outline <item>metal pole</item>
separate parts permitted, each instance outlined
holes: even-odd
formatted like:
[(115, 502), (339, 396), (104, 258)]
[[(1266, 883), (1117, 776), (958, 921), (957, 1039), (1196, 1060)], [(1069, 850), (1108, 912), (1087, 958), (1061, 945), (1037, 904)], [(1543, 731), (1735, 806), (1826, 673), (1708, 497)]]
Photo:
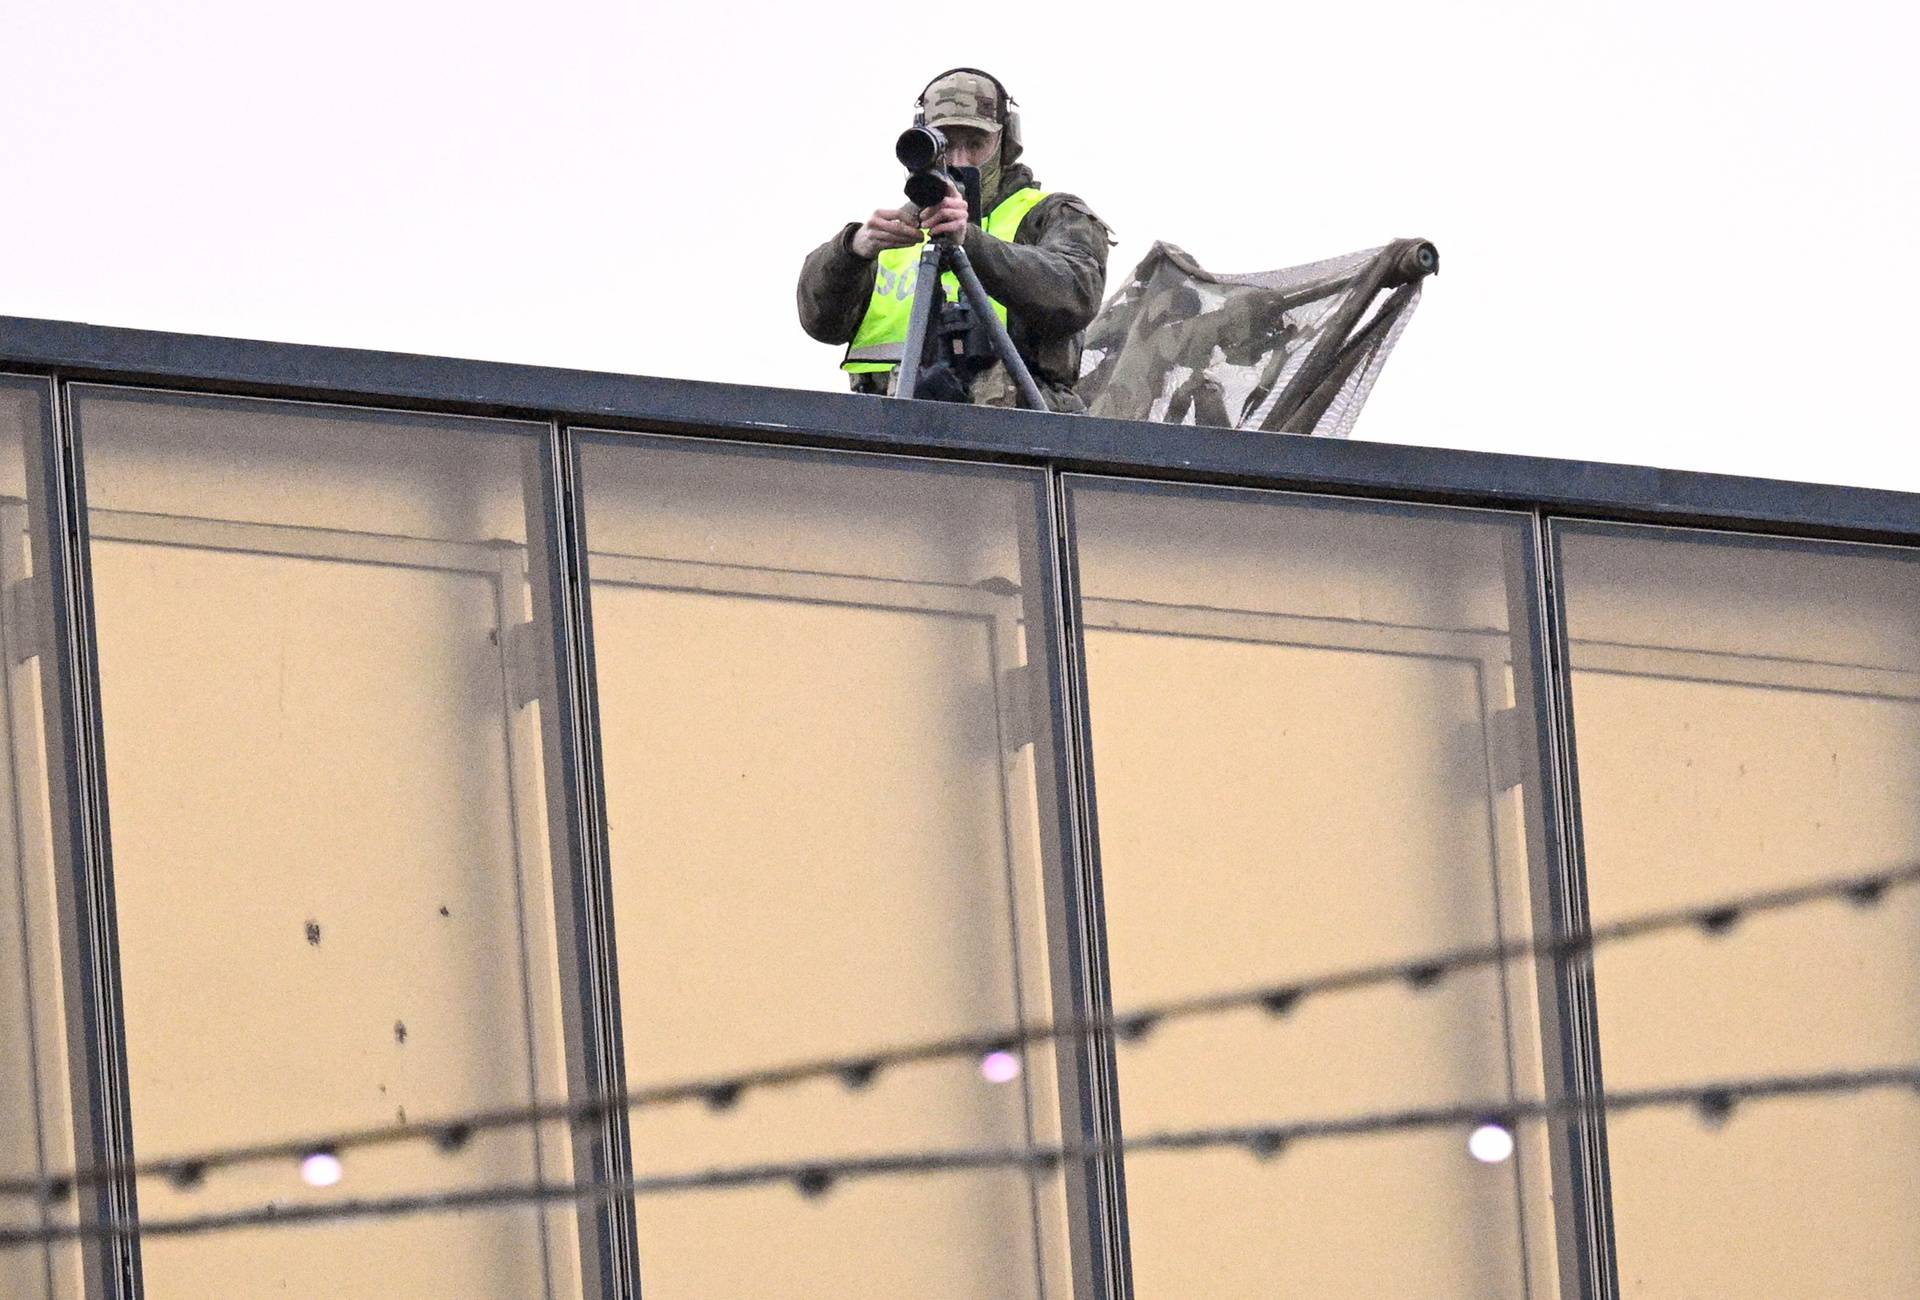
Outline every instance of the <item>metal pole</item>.
[(986, 322), (996, 354), (1014, 380), (1024, 404), (1032, 409), (1045, 410), (1050, 409), (1024, 361), (1019, 354), (979, 280), (964, 249), (956, 243), (948, 248), (948, 259), (975, 312)]
[(916, 396), (922, 357), (932, 317), (944, 295), (940, 287), (941, 244), (930, 240), (925, 245), (916, 271), (915, 292), (909, 327), (895, 389), (895, 396), (911, 399)]

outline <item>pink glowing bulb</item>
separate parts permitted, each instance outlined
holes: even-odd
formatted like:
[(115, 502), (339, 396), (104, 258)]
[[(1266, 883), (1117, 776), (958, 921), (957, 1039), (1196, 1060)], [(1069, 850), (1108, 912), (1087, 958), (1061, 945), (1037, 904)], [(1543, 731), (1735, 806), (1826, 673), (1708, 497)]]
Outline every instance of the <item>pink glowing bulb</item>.
[(1020, 1058), (1010, 1051), (996, 1050), (983, 1057), (980, 1067), (982, 1076), (990, 1083), (999, 1084), (1008, 1083), (1019, 1077), (1022, 1069)]

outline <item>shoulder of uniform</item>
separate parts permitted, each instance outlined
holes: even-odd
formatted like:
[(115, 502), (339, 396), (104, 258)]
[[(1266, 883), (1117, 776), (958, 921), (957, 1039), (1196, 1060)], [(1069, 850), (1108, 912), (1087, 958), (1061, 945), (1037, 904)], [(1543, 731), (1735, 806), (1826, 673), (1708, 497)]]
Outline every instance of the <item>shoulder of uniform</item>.
[(1034, 210), (1035, 215), (1042, 216), (1043, 220), (1057, 213), (1071, 212), (1094, 223), (1102, 230), (1111, 243), (1114, 239), (1114, 231), (1091, 208), (1084, 199), (1070, 192), (1059, 191), (1047, 193)]

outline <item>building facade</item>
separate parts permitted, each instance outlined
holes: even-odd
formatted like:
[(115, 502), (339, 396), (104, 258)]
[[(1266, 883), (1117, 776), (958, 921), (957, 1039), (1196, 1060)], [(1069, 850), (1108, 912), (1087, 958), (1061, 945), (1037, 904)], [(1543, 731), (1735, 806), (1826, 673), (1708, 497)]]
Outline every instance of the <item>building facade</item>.
[[(1501, 1296), (1894, 1295), (1920, 1292), (1920, 1103), (1897, 1089), (1766, 1101), (1706, 1123), (1696, 1109), (1566, 1110), (1516, 1122), (1513, 1158), (1481, 1164), (1448, 1125), (1299, 1143), (1264, 1161), (1237, 1149), (1122, 1152), (1139, 1135), (1442, 1106), (1576, 1103), (1615, 1091), (1920, 1061), (1920, 902), (1898, 889), (1868, 908), (1835, 898), (1567, 953), (1555, 936), (1803, 883), (1903, 868), (1920, 856), (1920, 497), (1669, 472), (0, 320), (0, 667), (6, 691), (0, 930), (0, 1175), (55, 1185), (0, 1201), (0, 1227), (57, 1238), (0, 1248), (5, 1296)], [(72, 1170), (559, 1102), (952, 1036), (1007, 1034), (1016, 1069), (980, 1072), (977, 1053), (663, 1105), (343, 1151), (338, 1186), (304, 1186), (295, 1160), (60, 1186)], [(1065, 1158), (794, 1189), (790, 1182), (142, 1237), (91, 1228), (462, 1189), (565, 1187), (719, 1167), (921, 1152), (1065, 1150)], [(1300, 1001), (1108, 1030), (1111, 1014), (1492, 944), (1546, 951)]]

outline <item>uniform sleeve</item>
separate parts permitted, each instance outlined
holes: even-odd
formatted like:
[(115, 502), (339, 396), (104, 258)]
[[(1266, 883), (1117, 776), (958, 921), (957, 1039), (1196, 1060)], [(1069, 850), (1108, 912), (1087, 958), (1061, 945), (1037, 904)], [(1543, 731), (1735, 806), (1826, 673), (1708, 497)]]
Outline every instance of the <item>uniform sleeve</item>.
[(824, 343), (842, 344), (851, 342), (860, 324), (873, 291), (876, 263), (853, 254), (848, 242), (858, 225), (851, 223), (808, 255), (801, 269), (795, 294), (801, 326), (810, 337)]
[(1053, 194), (1036, 206), (1022, 222), (1018, 240), (1011, 243), (989, 236), (978, 225), (967, 228), (963, 244), (987, 292), (1023, 322), (1037, 340), (1070, 336), (1084, 329), (1098, 312), (1103, 296), (1110, 231), (1082, 200), (1070, 194)]

